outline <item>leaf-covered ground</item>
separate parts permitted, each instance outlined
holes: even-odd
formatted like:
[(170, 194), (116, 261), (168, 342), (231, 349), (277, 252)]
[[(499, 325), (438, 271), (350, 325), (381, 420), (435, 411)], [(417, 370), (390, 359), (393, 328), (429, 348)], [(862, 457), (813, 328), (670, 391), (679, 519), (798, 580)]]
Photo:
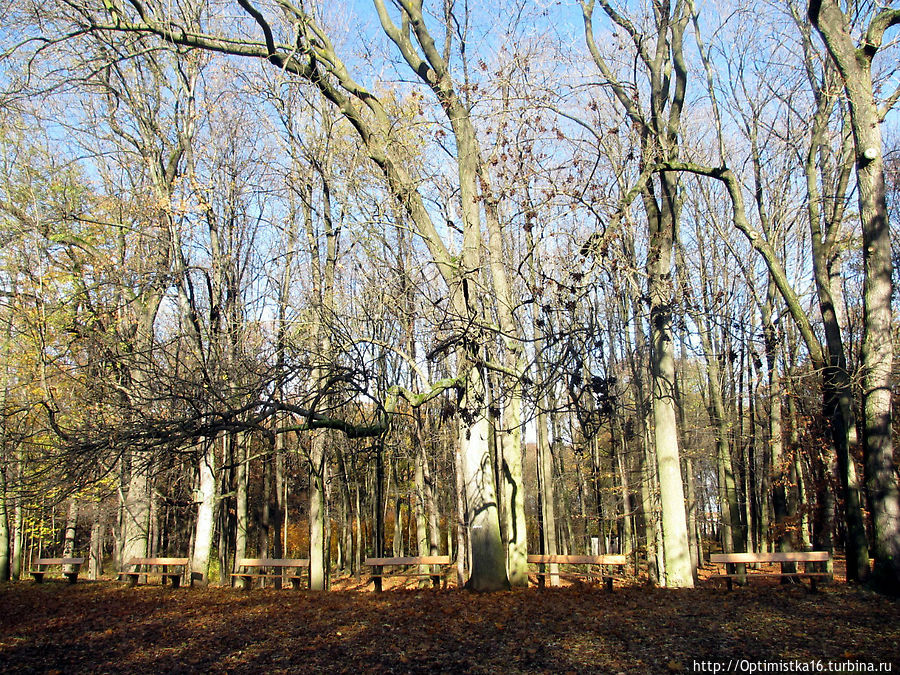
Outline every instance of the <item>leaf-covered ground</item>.
[(287, 673), (326, 672), (369, 673), (542, 673), (648, 673), (699, 672), (703, 661), (726, 665), (729, 659), (774, 662), (845, 662), (890, 663), (900, 673), (900, 602), (835, 584), (815, 594), (798, 586), (757, 585), (731, 592), (705, 584), (696, 590), (672, 591), (636, 587), (618, 588), (612, 593), (586, 586), (477, 595), (457, 590), (396, 590), (379, 594), (348, 590), (323, 593), (290, 590), (174, 589), (152, 585), (131, 589), (115, 582), (43, 583), (22, 582), (0, 585), (0, 673)]

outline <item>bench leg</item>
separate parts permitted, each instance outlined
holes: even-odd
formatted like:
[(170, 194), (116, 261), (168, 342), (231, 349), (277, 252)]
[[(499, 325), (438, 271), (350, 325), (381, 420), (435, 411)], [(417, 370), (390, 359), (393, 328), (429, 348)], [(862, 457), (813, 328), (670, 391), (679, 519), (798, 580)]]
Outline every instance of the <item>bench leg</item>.
[(611, 577), (605, 577), (604, 580), (605, 585), (606, 589), (608, 592), (612, 592), (613, 588), (613, 578)]
[(172, 587), (174, 588), (178, 588), (180, 587), (181, 577), (179, 576), (173, 576), (172, 578), (171, 576)]
[(140, 574), (128, 574), (128, 581), (129, 587), (135, 587), (138, 583), (139, 578)]
[(301, 588), (301, 579), (297, 578), (292, 578), (290, 579), (292, 587), (292, 588), (296, 590), (300, 590)]
[(441, 577), (438, 575), (434, 575), (430, 578), (432, 579), (432, 584), (433, 588), (438, 589), (441, 587)]
[(65, 575), (67, 579), (70, 584), (75, 584), (77, 581), (78, 573), (76, 572), (68, 572), (70, 573), (65, 573)]
[(733, 582), (732, 578), (728, 577), (727, 579), (726, 577), (727, 588), (729, 591), (733, 590)]
[(245, 577), (239, 577), (239, 585), (241, 589), (247, 591), (251, 590), (252, 584), (252, 579)]
[(33, 572), (30, 574), (34, 577), (35, 583), (42, 583), (43, 581), (44, 572)]

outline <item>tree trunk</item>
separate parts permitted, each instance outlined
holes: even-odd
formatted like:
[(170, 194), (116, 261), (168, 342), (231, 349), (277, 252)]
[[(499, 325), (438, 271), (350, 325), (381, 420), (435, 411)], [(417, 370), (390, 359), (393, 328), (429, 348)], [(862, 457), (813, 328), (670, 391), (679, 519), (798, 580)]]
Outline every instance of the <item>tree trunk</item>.
[[(840, 72), (850, 105), (850, 115), (857, 156), (856, 169), (859, 207), (862, 224), (864, 283), (864, 330), (861, 355), (863, 380), (864, 446), (867, 485), (873, 513), (875, 566), (873, 581), (878, 588), (893, 594), (900, 594), (900, 497), (894, 463), (892, 437), (891, 381), (893, 356), (891, 328), (892, 265), (890, 231), (887, 213), (879, 108), (872, 89), (871, 64), (887, 28), (900, 23), (900, 10), (883, 9), (873, 18), (865, 35), (863, 48), (856, 49), (846, 17), (835, 0), (813, 0), (809, 7), (809, 18), (822, 36), (829, 52)], [(858, 570), (861, 579), (869, 571), (867, 566)]]
[[(394, 557), (403, 557), (403, 530), (404, 526), (403, 519), (403, 497), (397, 494), (394, 500), (393, 523), (392, 553)], [(399, 487), (399, 478), (395, 482)]]
[(470, 375), (460, 407), (460, 425), (459, 440), (466, 499), (467, 520), (472, 553), (470, 575), (465, 588), (475, 591), (494, 591), (510, 588), (506, 570), (506, 548), (501, 540), (499, 520), (489, 442), (489, 423), (484, 414), (483, 403), (485, 390), (481, 374), (474, 370)]
[(309, 468), (309, 496), (310, 590), (326, 590), (327, 563), (325, 546), (326, 542), (326, 533), (325, 474), (325, 454), (326, 432), (321, 430), (312, 432)]
[[(428, 522), (426, 515), (424, 452), (417, 450), (415, 456), (414, 478), (415, 488), (414, 511), (416, 530), (417, 556), (435, 555), (430, 552)], [(418, 428), (420, 424), (417, 418), (414, 422), (417, 428), (414, 433), (416, 440), (414, 447), (421, 447), (421, 434)], [(420, 574), (428, 574), (429, 566), (422, 565), (418, 570)], [(419, 586), (427, 586), (427, 578), (421, 578)]]
[(466, 571), (469, 567), (471, 558), (468, 542), (468, 511), (466, 507), (466, 485), (463, 467), (462, 446), (459, 435), (457, 436), (454, 451), (455, 496), (456, 508), (456, 557), (457, 583), (460, 588), (464, 586)]
[[(24, 559), (25, 538), (24, 525), (24, 508), (21, 494), (17, 494), (14, 504), (15, 511), (14, 515), (13, 538), (13, 546), (10, 572), (12, 580), (19, 580), (23, 569)], [(20, 463), (20, 473), (22, 469)]]
[[(769, 425), (770, 459), (772, 470), (772, 498), (775, 521), (774, 526), (774, 537), (777, 550), (781, 552), (788, 552), (795, 549), (791, 533), (796, 526), (796, 512), (791, 510), (792, 502), (797, 503), (788, 497), (795, 487), (791, 479), (791, 461), (785, 458), (782, 434), (782, 413), (781, 409), (783, 393), (778, 366), (778, 335), (771, 313), (775, 290), (774, 282), (770, 280), (767, 298), (762, 315), (770, 402)], [(790, 571), (789, 564), (782, 564), (782, 572)]]
[(191, 584), (195, 582), (202, 587), (209, 584), (209, 566), (215, 528), (215, 521), (218, 491), (216, 473), (216, 445), (222, 439), (214, 439), (206, 442), (204, 450), (200, 457), (199, 466), (199, 482), (197, 498), (197, 511), (193, 550), (191, 562)]
[(238, 435), (235, 439), (237, 445), (235, 454), (236, 462), (235, 492), (236, 494), (235, 559), (233, 572), (237, 572), (238, 560), (247, 557), (247, 549), (249, 538), (250, 515), (249, 510), (249, 474), (248, 439)]
[[(79, 510), (79, 503), (77, 499), (72, 497), (69, 502), (67, 513), (63, 551), (63, 558), (69, 558), (75, 557), (76, 535)], [(71, 566), (65, 566), (63, 572), (73, 572), (74, 568)]]
[(651, 194), (644, 192), (650, 226), (650, 245), (647, 264), (650, 301), (651, 387), (651, 405), (654, 425), (653, 436), (659, 478), (661, 515), (666, 573), (665, 585), (672, 588), (693, 587), (693, 579), (688, 541), (683, 482), (679, 455), (675, 390), (675, 354), (672, 327), (672, 305), (674, 293), (672, 283), (672, 257), (678, 209), (676, 205), (677, 177), (672, 174), (663, 174), (660, 178), (663, 192), (662, 209), (658, 208)]
[(91, 530), (89, 549), (88, 571), (89, 579), (94, 580), (100, 579), (103, 573), (103, 555), (104, 551), (103, 540), (104, 520), (102, 503), (98, 498), (94, 505), (94, 515)]
[[(537, 467), (542, 528), (542, 553), (553, 556), (558, 554), (556, 507), (556, 493), (554, 481), (553, 461), (549, 438), (549, 432), (546, 412), (539, 412), (537, 416)], [(558, 564), (551, 563), (548, 571), (552, 575), (546, 579), (550, 586), (559, 585)]]
[[(7, 494), (7, 468), (5, 458), (1, 458), (0, 465), (0, 582), (10, 581), (11, 575), (11, 556), (12, 548), (11, 533), (9, 523), (9, 500)], [(0, 445), (0, 452), (5, 452), (4, 448)]]
[(619, 552), (624, 555), (631, 555), (634, 549), (633, 518), (634, 520), (631, 493), (630, 481), (624, 442), (624, 441), (618, 446), (615, 459), (617, 464), (617, 469), (619, 473), (622, 493), (623, 542)]
[(122, 540), (122, 550), (120, 564), (122, 571), (129, 560), (136, 557), (147, 557), (149, 538), (150, 512), (151, 462), (146, 452), (131, 452), (131, 473), (126, 494), (123, 505)]
[(271, 550), (275, 558), (283, 558), (285, 554), (283, 545), (284, 539), (284, 522), (285, 510), (283, 502), (284, 480), (284, 435), (279, 433), (275, 436), (274, 455), (267, 459), (271, 467), (272, 491), (269, 504), (272, 534), (271, 541)]
[(499, 451), (501, 455), (502, 481), (504, 496), (506, 523), (506, 560), (509, 584), (514, 587), (528, 587), (527, 546), (527, 531), (525, 517), (522, 460), (523, 447), (521, 409), (522, 408), (521, 387), (520, 383), (512, 383), (509, 398), (503, 410), (503, 428), (499, 434)]
[(353, 499), (345, 454), (342, 442), (335, 447), (338, 472), (339, 476), (342, 511), (343, 515), (341, 526), (341, 538), (339, 550), (340, 559), (339, 564), (340, 568), (351, 573), (356, 572), (354, 552), (353, 526), (355, 514)]

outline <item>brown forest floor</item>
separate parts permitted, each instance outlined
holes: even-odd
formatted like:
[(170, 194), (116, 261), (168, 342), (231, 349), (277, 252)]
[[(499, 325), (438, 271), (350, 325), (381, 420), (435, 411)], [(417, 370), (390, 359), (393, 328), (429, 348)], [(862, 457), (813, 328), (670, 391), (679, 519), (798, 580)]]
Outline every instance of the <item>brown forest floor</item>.
[[(814, 594), (806, 588), (760, 582), (729, 592), (704, 581), (698, 589), (678, 591), (637, 587), (616, 588), (613, 594), (589, 585), (477, 595), (457, 590), (396, 590), (379, 594), (345, 590), (320, 593), (287, 590), (179, 589), (149, 585), (132, 589), (116, 582), (22, 582), (0, 585), (0, 673), (288, 673), (323, 672), (372, 673), (541, 673), (650, 673), (701, 672), (705, 660), (725, 666), (730, 658), (769, 662), (844, 662), (889, 663), (900, 673), (900, 602), (835, 583)], [(747, 664), (732, 664), (733, 672), (749, 672)]]

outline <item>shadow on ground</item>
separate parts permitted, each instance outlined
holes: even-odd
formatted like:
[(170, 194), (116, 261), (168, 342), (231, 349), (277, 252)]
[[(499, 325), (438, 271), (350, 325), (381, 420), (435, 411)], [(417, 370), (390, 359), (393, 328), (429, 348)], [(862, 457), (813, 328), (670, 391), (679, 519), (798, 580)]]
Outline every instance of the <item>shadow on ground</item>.
[(377, 594), (342, 591), (324, 593), (284, 590), (174, 589), (149, 586), (132, 589), (108, 582), (34, 584), (26, 581), (0, 586), (0, 671), (7, 673), (258, 673), (319, 672), (376, 673), (442, 672), (505, 673), (648, 673), (693, 672), (697, 661), (854, 661), (891, 663), (900, 670), (900, 602), (835, 584), (814, 595), (802, 587), (765, 586), (727, 591), (711, 588), (677, 591), (625, 587), (610, 593), (589, 586), (478, 595), (456, 590), (405, 590)]

